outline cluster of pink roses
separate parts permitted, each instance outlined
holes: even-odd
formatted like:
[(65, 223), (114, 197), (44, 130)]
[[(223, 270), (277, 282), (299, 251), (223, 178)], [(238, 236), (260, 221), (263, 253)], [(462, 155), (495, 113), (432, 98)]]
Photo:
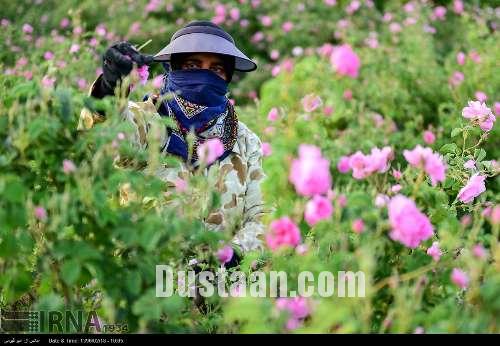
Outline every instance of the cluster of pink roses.
[(494, 115), (489, 107), (487, 107), (485, 103), (480, 101), (469, 101), (468, 106), (463, 108), (462, 112), (462, 116), (467, 119), (470, 119), (473, 123), (478, 125), (482, 130), (487, 132), (491, 130), (496, 119), (495, 115)]
[(447, 168), (442, 157), (438, 154), (433, 152), (432, 149), (424, 147), (418, 145), (412, 150), (404, 150), (403, 155), (410, 165), (424, 170), (427, 173), (431, 180), (431, 184), (434, 186), (439, 182), (445, 181), (445, 174)]
[(371, 154), (366, 155), (359, 151), (349, 156), (342, 156), (337, 165), (339, 172), (346, 173), (352, 170), (352, 176), (356, 179), (363, 179), (376, 172), (383, 173), (389, 169), (390, 161), (395, 157), (392, 148), (388, 147), (384, 147), (381, 149), (375, 147), (371, 149)]
[(278, 298), (275, 303), (278, 311), (284, 311), (288, 312), (289, 316), (286, 326), (287, 330), (292, 330), (298, 328), (301, 324), (303, 319), (307, 317), (310, 313), (310, 309), (309, 304), (307, 299), (303, 297), (294, 297), (292, 298)]

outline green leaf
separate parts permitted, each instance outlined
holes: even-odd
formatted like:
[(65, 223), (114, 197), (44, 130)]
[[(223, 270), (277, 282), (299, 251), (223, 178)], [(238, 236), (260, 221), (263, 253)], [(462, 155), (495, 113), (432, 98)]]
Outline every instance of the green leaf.
[(481, 148), (482, 149), (475, 149), (474, 154), (475, 159), (476, 157), (476, 162), (481, 162), (486, 156), (486, 152), (485, 150)]
[(76, 281), (79, 277), (81, 272), (81, 266), (79, 262), (76, 260), (72, 259), (67, 261), (62, 265), (61, 272), (61, 278), (69, 285), (71, 285), (76, 282)]
[(139, 294), (141, 287), (141, 276), (138, 271), (131, 271), (126, 273), (125, 284), (127, 289), (131, 294), (135, 295)]
[(457, 153), (458, 149), (458, 146), (454, 143), (449, 143), (444, 145), (440, 148), (440, 152), (444, 154), (451, 153)]
[(457, 136), (464, 130), (461, 128), (454, 128), (451, 132), (451, 136), (452, 138)]

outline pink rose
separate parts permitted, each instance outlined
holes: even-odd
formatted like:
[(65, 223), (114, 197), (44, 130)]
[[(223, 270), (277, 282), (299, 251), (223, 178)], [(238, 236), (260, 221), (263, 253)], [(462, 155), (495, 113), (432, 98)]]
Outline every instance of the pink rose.
[(349, 45), (345, 44), (335, 48), (330, 58), (331, 65), (339, 75), (344, 76), (349, 76), (353, 78), (357, 78), (359, 70), (361, 64), (360, 60), (358, 56), (352, 49)]
[(478, 196), (486, 190), (485, 183), (486, 176), (482, 176), (477, 173), (470, 177), (470, 178), (466, 185), (460, 190), (457, 196), (460, 201), (464, 203), (468, 203), (473, 202), (474, 198)]
[(232, 258), (234, 254), (234, 251), (231, 246), (228, 245), (218, 250), (216, 255), (221, 264), (225, 264), (231, 261)]
[(212, 138), (214, 139), (209, 139), (203, 143), (198, 147), (197, 152), (199, 159), (203, 162), (209, 165), (218, 159), (224, 152), (224, 147), (222, 142), (217, 138)]
[(389, 203), (389, 220), (392, 228), (390, 236), (393, 240), (398, 241), (408, 247), (412, 248), (416, 248), (421, 242), (426, 240), (433, 236), (433, 227), (426, 215), (425, 215), (420, 211), (412, 200), (402, 195), (396, 195)]
[(477, 123), (483, 131), (489, 131), (491, 130), (496, 119), (492, 112), (490, 108), (487, 107), (485, 103), (481, 103), (480, 101), (469, 101), (468, 106), (463, 108), (462, 112), (462, 116), (465, 118), (470, 119), (473, 123)]
[(439, 247), (439, 243), (434, 241), (431, 247), (427, 249), (427, 254), (432, 257), (434, 261), (438, 262), (442, 254), (442, 253)]
[(279, 219), (272, 221), (269, 227), (270, 231), (266, 235), (266, 242), (269, 248), (274, 251), (280, 248), (285, 247), (295, 247), (300, 243), (301, 239), (301, 235), (299, 229), (295, 223), (288, 217), (283, 217)]
[(423, 134), (423, 139), (425, 143), (430, 145), (434, 143), (436, 138), (433, 132), (428, 130), (425, 130)]
[(322, 103), (322, 101), (320, 97), (314, 94), (309, 94), (305, 96), (304, 96), (301, 101), (303, 107), (305, 111), (309, 113), (312, 112), (318, 108)]
[(405, 158), (412, 166), (423, 169), (429, 176), (431, 180), (431, 183), (434, 187), (437, 183), (445, 180), (446, 166), (443, 159), (439, 154), (432, 152), (432, 149), (422, 147), (418, 145), (412, 150), (404, 150), (403, 154)]
[(34, 210), (34, 214), (35, 218), (41, 221), (46, 221), (47, 219), (47, 214), (46, 209), (41, 206), (36, 206)]
[(306, 205), (305, 209), (305, 213), (304, 217), (309, 226), (314, 226), (318, 221), (325, 220), (330, 218), (333, 212), (333, 208), (331, 202), (328, 198), (319, 195), (315, 195)]
[(349, 158), (348, 156), (342, 156), (339, 161), (337, 165), (337, 168), (340, 173), (346, 173), (350, 171)]
[(269, 112), (267, 118), (270, 121), (274, 121), (278, 120), (279, 116), (279, 112), (277, 108), (275, 107), (273, 107)]
[(363, 232), (365, 228), (365, 225), (363, 219), (359, 218), (355, 220), (352, 223), (351, 227), (353, 231), (354, 232), (359, 234)]
[(331, 188), (331, 177), (329, 169), (329, 161), (321, 156), (321, 152), (319, 148), (312, 145), (303, 144), (299, 146), (299, 158), (292, 161), (289, 179), (295, 187), (297, 193), (303, 196), (312, 196), (316, 194), (324, 194)]
[(469, 281), (468, 275), (463, 271), (457, 268), (453, 268), (451, 276), (451, 280), (454, 284), (463, 289), (465, 289), (468, 287)]

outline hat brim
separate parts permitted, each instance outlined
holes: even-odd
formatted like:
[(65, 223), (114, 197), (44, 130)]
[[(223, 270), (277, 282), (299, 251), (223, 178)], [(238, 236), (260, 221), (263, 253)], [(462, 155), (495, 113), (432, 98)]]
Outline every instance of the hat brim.
[(216, 35), (204, 33), (191, 33), (180, 36), (171, 42), (153, 57), (155, 61), (170, 61), (171, 54), (182, 53), (212, 53), (228, 55), (235, 57), (235, 70), (245, 72), (249, 72), (256, 69), (257, 65), (229, 41)]

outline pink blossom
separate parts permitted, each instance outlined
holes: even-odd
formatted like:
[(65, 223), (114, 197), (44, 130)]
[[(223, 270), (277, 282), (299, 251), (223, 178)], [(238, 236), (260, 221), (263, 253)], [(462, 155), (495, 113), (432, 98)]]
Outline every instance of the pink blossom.
[(487, 256), (487, 252), (485, 248), (484, 248), (482, 244), (477, 244), (473, 246), (472, 251), (473, 254), (476, 258), (481, 259), (485, 259)]
[(484, 102), (488, 99), (487, 95), (483, 92), (481, 91), (477, 91), (475, 94), (476, 99), (480, 102)]
[(455, 71), (452, 75), (449, 80), (449, 84), (454, 87), (456, 87), (460, 85), (464, 80), (464, 74), (458, 71)]
[(413, 166), (422, 169), (427, 173), (431, 180), (431, 184), (434, 186), (439, 182), (444, 181), (447, 167), (446, 166), (443, 159), (439, 154), (432, 152), (432, 149), (422, 147), (418, 145), (412, 150), (404, 150), (403, 154), (406, 160)]
[(298, 194), (305, 196), (312, 196), (316, 194), (322, 194), (327, 192), (331, 186), (331, 178), (329, 168), (329, 161), (321, 156), (321, 151), (317, 146), (302, 144), (299, 147), (299, 158), (292, 161), (289, 179), (294, 185)]
[(264, 157), (270, 156), (272, 153), (272, 149), (270, 143), (266, 142), (263, 142), (262, 145), (262, 152)]
[(240, 12), (238, 8), (233, 8), (229, 11), (229, 15), (232, 20), (237, 21), (239, 20), (240, 16)]
[(398, 170), (394, 169), (393, 169), (392, 173), (393, 177), (397, 180), (401, 179), (402, 175), (402, 172)]
[(469, 54), (469, 58), (475, 62), (477, 64), (481, 63), (481, 58), (479, 54), (475, 51), (471, 51)]
[(335, 6), (337, 4), (336, 0), (324, 0), (324, 3), (328, 6)]
[(270, 58), (273, 60), (278, 60), (280, 55), (279, 51), (274, 49), (270, 53)]
[(411, 2), (409, 2), (405, 4), (404, 7), (403, 6), (405, 12), (410, 13), (414, 11), (415, 9), (415, 7), (413, 3)]
[(356, 0), (352, 0), (348, 5), (346, 8), (346, 12), (350, 15), (354, 13), (359, 9), (361, 5), (360, 1)]
[(187, 187), (187, 183), (186, 180), (179, 178), (177, 178), (174, 183), (176, 192), (178, 193), (182, 193), (182, 192), (186, 191)]
[(389, 203), (390, 199), (389, 196), (382, 194), (377, 194), (376, 198), (375, 199), (375, 206), (379, 208), (381, 208), (385, 206)]
[(495, 102), (494, 107), (494, 113), (497, 117), (498, 116), (500, 115), (500, 102)]
[(468, 203), (473, 202), (474, 198), (478, 196), (486, 190), (485, 183), (486, 176), (479, 175), (479, 172), (471, 176), (467, 183), (459, 192), (457, 197), (460, 201), (464, 203)]
[(244, 28), (248, 27), (249, 23), (250, 22), (246, 19), (242, 19), (241, 21), (240, 19), (240, 25), (243, 29)]
[(457, 14), (459, 15), (462, 14), (464, 9), (462, 0), (454, 0), (453, 5), (453, 11)]
[(492, 112), (490, 108), (488, 108), (484, 102), (482, 103), (479, 101), (469, 101), (467, 106), (462, 111), (462, 116), (465, 118), (470, 119), (473, 123), (477, 123), (483, 131), (489, 131), (491, 130), (496, 119)]
[(47, 219), (47, 213), (45, 208), (41, 206), (36, 206), (34, 210), (34, 214), (35, 218), (41, 221), (46, 221)]
[(77, 85), (80, 90), (84, 90), (87, 89), (87, 82), (86, 80), (82, 78), (78, 78), (77, 81)]
[(420, 211), (412, 200), (402, 195), (396, 195), (389, 203), (389, 219), (392, 229), (390, 236), (393, 240), (398, 241), (410, 248), (416, 248), (421, 242), (426, 240), (433, 236), (433, 227), (426, 215)]
[(25, 79), (30, 80), (32, 79), (33, 75), (32, 71), (24, 71), (23, 75)]
[(60, 22), (60, 24), (59, 24), (62, 29), (63, 27), (63, 29), (69, 26), (70, 22), (68, 18), (63, 18)]
[(349, 172), (351, 168), (349, 162), (350, 159), (349, 156), (342, 156), (339, 161), (337, 165), (337, 168), (340, 173), (345, 173)]
[(460, 65), (464, 65), (465, 63), (466, 56), (465, 53), (461, 52), (457, 53), (456, 59), (458, 64)]
[(148, 79), (149, 75), (149, 66), (147, 65), (143, 65), (137, 68), (137, 72), (140, 82), (140, 84), (145, 85)]
[(322, 56), (323, 57), (328, 57), (333, 53), (334, 47), (333, 45), (329, 43), (325, 43), (319, 48), (318, 49), (318, 54)]
[(66, 174), (68, 174), (72, 173), (76, 171), (76, 167), (73, 161), (66, 159), (64, 160), (63, 161), (63, 172)]
[(274, 251), (282, 247), (295, 247), (300, 243), (301, 239), (301, 235), (298, 227), (290, 218), (285, 216), (279, 219), (272, 221), (270, 225), (270, 231), (266, 235), (266, 241), (267, 245), (270, 249)]
[(46, 51), (48, 52), (45, 52), (43, 57), (44, 57), (45, 60), (49, 60), (53, 59), (54, 55), (51, 51)]
[(328, 198), (318, 195), (316, 195), (306, 204), (304, 217), (309, 226), (314, 226), (318, 221), (325, 220), (330, 218), (333, 212), (333, 208), (331, 202)]
[(4, 27), (6, 27), (10, 25), (10, 21), (8, 19), (2, 18), (0, 22), (1, 22), (1, 26)]
[(251, 42), (256, 43), (260, 42), (261, 41), (264, 39), (264, 33), (263, 33), (260, 31), (256, 32), (251, 38)]
[(47, 75), (45, 75), (42, 79), (42, 85), (46, 88), (51, 88), (53, 87), (56, 80), (56, 78), (55, 77), (51, 77)]
[(267, 135), (273, 135), (275, 132), (275, 127), (271, 126), (269, 126), (265, 128), (263, 132)]
[(359, 218), (355, 220), (354, 220), (351, 225), (351, 229), (354, 230), (352, 231), (359, 234), (363, 232), (365, 228), (365, 225), (363, 219)]
[(367, 37), (364, 42), (369, 47), (373, 49), (376, 49), (379, 45), (379, 44), (378, 40), (376, 36), (369, 36), (371, 37)]
[(385, 22), (389, 22), (391, 21), (393, 17), (392, 13), (388, 12), (387, 12), (383, 14), (382, 20)]
[(279, 65), (277, 65), (273, 67), (271, 71), (271, 75), (274, 77), (276, 77), (281, 71), (281, 66)]
[(284, 71), (291, 72), (292, 72), (294, 66), (293, 62), (294, 61), (290, 59), (286, 59), (282, 62), (281, 67)]
[(305, 96), (304, 96), (301, 101), (303, 107), (305, 111), (309, 113), (312, 112), (322, 105), (322, 101), (320, 97), (317, 95), (313, 94), (309, 94)]
[(400, 24), (395, 22), (394, 22), (390, 24), (389, 27), (390, 32), (395, 33), (397, 33), (401, 32), (402, 28)]
[(261, 17), (261, 23), (264, 27), (268, 27), (272, 25), (272, 18), (269, 16), (266, 15)]
[(26, 65), (27, 65), (28, 61), (28, 59), (27, 58), (23, 56), (24, 57), (19, 58), (16, 63), (16, 67), (19, 67), (20, 68)]
[(333, 113), (334, 109), (332, 106), (325, 106), (323, 109), (323, 114), (327, 117), (328, 117)]
[(23, 23), (22, 30), (25, 34), (29, 34), (33, 33), (33, 27), (29, 24), (25, 23), (24, 25)]
[(402, 187), (400, 184), (396, 184), (391, 187), (391, 191), (394, 193), (399, 193), (397, 192), (401, 191)]
[(160, 89), (163, 85), (164, 80), (164, 76), (163, 75), (159, 75), (155, 77), (154, 77), (152, 81), (152, 86), (156, 89)]
[(436, 138), (433, 132), (429, 130), (425, 130), (423, 134), (423, 139), (425, 143), (430, 145), (434, 143)]
[(466, 161), (464, 165), (464, 168), (473, 170), (477, 167), (475, 167), (476, 162), (474, 160), (470, 159), (471, 160)]
[(287, 311), (289, 315), (289, 318), (286, 324), (286, 328), (290, 330), (295, 329), (299, 327), (303, 319), (307, 317), (310, 313), (310, 308), (307, 299), (303, 297), (289, 297), (285, 298), (278, 298), (275, 304), (278, 311)]
[(439, 20), (444, 20), (446, 15), (447, 11), (446, 7), (442, 6), (439, 6), (435, 8), (433, 13), (435, 17)]
[(429, 248), (428, 248), (426, 253), (433, 258), (434, 261), (438, 262), (442, 254), (442, 253), (439, 247), (439, 243), (437, 242), (433, 242), (432, 246)]
[(69, 53), (73, 54), (74, 53), (78, 52), (80, 48), (81, 47), (77, 44), (73, 43), (70, 48)]
[(471, 224), (472, 220), (472, 218), (470, 214), (466, 214), (461, 217), (460, 222), (463, 227), (467, 227)]
[(420, 326), (419, 326), (415, 328), (414, 333), (415, 334), (424, 334), (425, 332), (424, 328)]
[(339, 195), (337, 199), (337, 203), (339, 207), (344, 208), (347, 204), (347, 198), (345, 194), (340, 194), (342, 195)]
[(359, 70), (361, 64), (360, 60), (358, 56), (352, 49), (349, 45), (345, 44), (335, 48), (330, 58), (331, 65), (339, 75), (344, 76), (349, 76), (353, 78), (357, 78)]
[(352, 90), (348, 89), (344, 91), (343, 95), (343, 99), (347, 101), (351, 101), (353, 97), (353, 95)]
[(273, 122), (277, 120), (278, 120), (279, 116), (279, 112), (277, 108), (275, 107), (273, 107), (269, 112), (267, 118), (268, 120)]
[(451, 281), (456, 285), (462, 289), (466, 289), (467, 288), (469, 284), (469, 280), (468, 276), (465, 272), (460, 269), (456, 268), (455, 267), (452, 271), (451, 277)]
[(282, 24), (282, 30), (286, 33), (290, 32), (293, 28), (293, 26), (294, 26), (292, 22), (288, 21)]
[(216, 138), (212, 138), (207, 140), (203, 143), (197, 148), (197, 153), (200, 160), (202, 162), (209, 165), (218, 159), (224, 152), (224, 147), (220, 139)]
[(308, 246), (305, 244), (301, 244), (296, 247), (296, 253), (299, 255), (305, 255), (308, 251)]
[(218, 250), (216, 255), (219, 261), (223, 264), (230, 262), (234, 254), (234, 251), (231, 246), (227, 245)]
[(158, 11), (159, 7), (161, 6), (162, 2), (161, 0), (150, 0), (146, 6), (145, 9), (145, 13), (154, 12)]

